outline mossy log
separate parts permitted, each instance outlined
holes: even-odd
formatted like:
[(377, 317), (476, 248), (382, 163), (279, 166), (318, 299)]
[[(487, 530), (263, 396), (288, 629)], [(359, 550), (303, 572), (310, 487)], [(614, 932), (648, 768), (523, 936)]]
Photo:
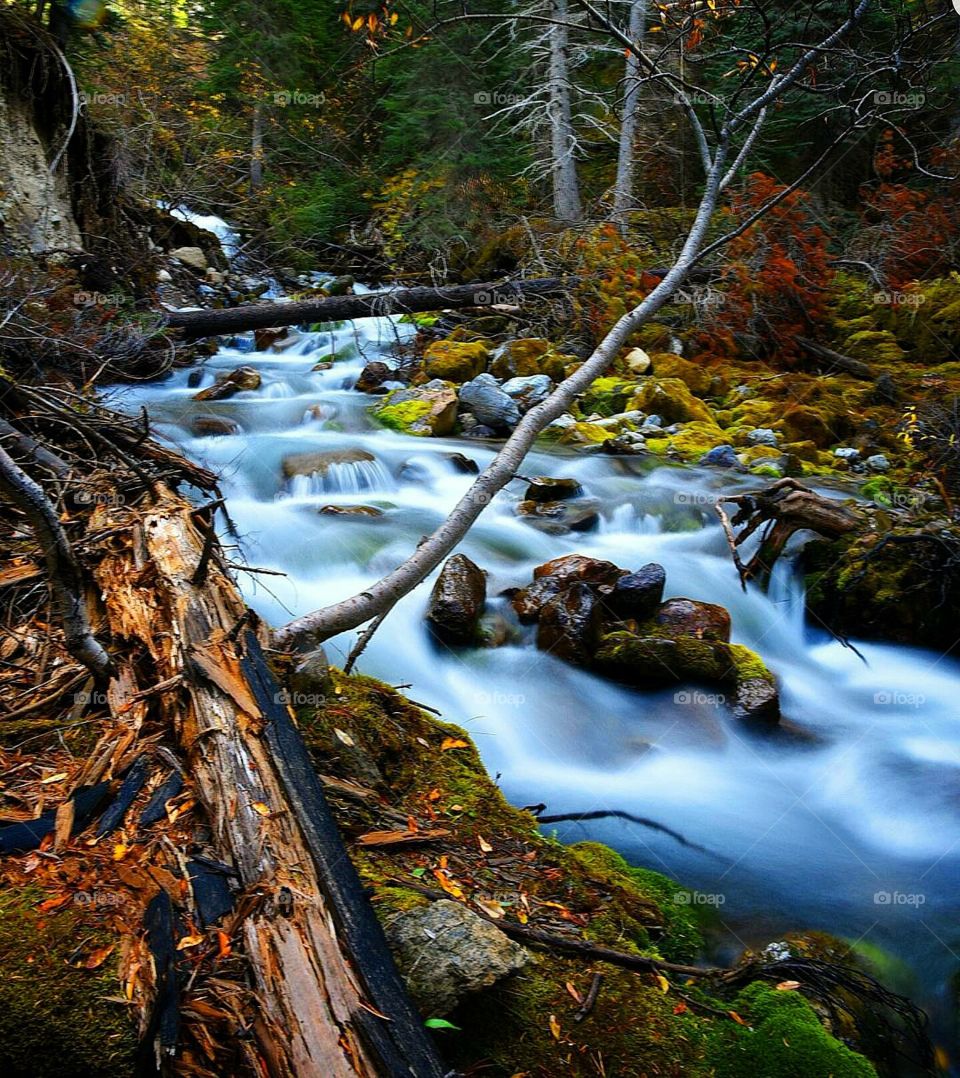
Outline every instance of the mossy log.
[(205, 545), (191, 505), (161, 487), (156, 502), (147, 510), (118, 506), (99, 506), (91, 519), (91, 536), (103, 535), (94, 576), (102, 589), (106, 623), (118, 656), (118, 671), (109, 691), (130, 700), (149, 683), (179, 677), (176, 689), (156, 696), (158, 714), (174, 733), (211, 826), (218, 855), (235, 868), (248, 897), (242, 935), (264, 1015), (255, 1032), (271, 1074), (307, 1076), (441, 1075), (444, 1070), (393, 966), (384, 938), (347, 856), (301, 738), (252, 630), (246, 629), (251, 617), (217, 555), (211, 558), (201, 585), (193, 582)]

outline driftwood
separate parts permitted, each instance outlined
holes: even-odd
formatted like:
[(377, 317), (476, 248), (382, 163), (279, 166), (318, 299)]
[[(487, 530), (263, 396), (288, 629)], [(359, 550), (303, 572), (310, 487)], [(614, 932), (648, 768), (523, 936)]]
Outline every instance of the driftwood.
[[(263, 1016), (254, 1031), (270, 1073), (279, 1077), (412, 1075), (439, 1078), (444, 1070), (395, 970), (380, 927), (350, 863), (303, 742), (251, 629), (237, 633), (236, 626), (248, 624), (247, 610), (218, 556), (211, 558), (202, 587), (192, 582), (205, 543), (189, 504), (159, 485), (155, 504), (147, 510), (99, 505), (90, 520), (90, 540), (107, 623), (116, 647), (118, 670), (107, 691), (112, 710), (135, 728), (149, 712), (172, 732), (185, 760), (195, 794), (206, 812), (217, 857), (233, 869), (246, 895), (241, 933)], [(180, 675), (174, 691), (150, 694), (142, 691)], [(155, 1050), (169, 1049), (168, 1038), (156, 1036)]]
[(802, 336), (798, 336), (794, 339), (806, 353), (815, 359), (824, 363), (831, 367), (864, 380), (872, 380), (876, 377), (869, 364), (837, 352), (827, 347)]
[[(764, 489), (739, 495), (726, 495), (717, 500), (714, 507), (719, 515), (744, 591), (748, 580), (758, 577), (766, 581), (789, 538), (797, 531), (810, 530), (830, 539), (835, 539), (854, 530), (860, 524), (857, 515), (844, 504), (818, 494), (795, 479), (785, 477)], [(762, 526), (767, 526), (757, 551), (746, 564), (740, 558), (740, 546)], [(723, 507), (724, 502), (736, 505), (738, 510), (732, 521)]]
[(439, 287), (420, 287), (388, 290), (364, 295), (335, 296), (289, 303), (270, 302), (219, 310), (178, 311), (167, 313), (166, 323), (169, 328), (182, 330), (187, 337), (197, 337), (240, 332), (252, 329), (369, 317), (518, 302), (528, 298), (563, 294), (569, 283), (560, 278), (477, 283)]

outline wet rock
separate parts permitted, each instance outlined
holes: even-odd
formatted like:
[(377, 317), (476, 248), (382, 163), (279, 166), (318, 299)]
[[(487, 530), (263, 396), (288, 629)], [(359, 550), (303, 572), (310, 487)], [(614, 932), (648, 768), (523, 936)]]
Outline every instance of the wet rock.
[(688, 635), (705, 640), (729, 642), (731, 626), (731, 620), (728, 612), (723, 606), (682, 598), (673, 598), (662, 604), (654, 617), (655, 624), (672, 635)]
[(234, 435), (240, 432), (239, 424), (225, 417), (213, 415), (197, 415), (191, 420), (190, 427), (191, 433), (196, 437), (223, 436)]
[(637, 570), (620, 577), (604, 595), (604, 605), (616, 619), (631, 619), (642, 621), (652, 617), (661, 605), (666, 576), (664, 568), (657, 563), (648, 563)]
[(324, 295), (331, 296), (341, 296), (352, 294), (355, 283), (354, 277), (347, 275), (343, 275), (334, 278), (323, 285), (321, 290)]
[(834, 450), (834, 456), (839, 459), (851, 462), (858, 461), (861, 455), (860, 450), (854, 447), (839, 447)]
[(569, 359), (555, 352), (550, 341), (538, 338), (521, 338), (506, 342), (496, 354), (490, 366), (491, 373), (500, 379), (509, 379), (544, 374), (556, 382), (564, 378), (564, 368)]
[(869, 403), (884, 405), (897, 405), (900, 400), (900, 392), (890, 372), (883, 372), (877, 377), (869, 399)]
[(532, 959), (527, 951), (461, 903), (440, 899), (428, 905), (403, 912), (387, 921), (385, 931), (399, 969), (415, 1002), (424, 1014), (439, 1016), (449, 1013), (467, 996), (491, 985), (526, 965)]
[(779, 721), (780, 715), (779, 695), (776, 684), (772, 679), (762, 678), (750, 678), (737, 682), (733, 709), (735, 716), (749, 722), (775, 723)]
[(383, 510), (372, 506), (360, 505), (353, 505), (347, 506), (330, 504), (322, 507), (317, 511), (321, 515), (327, 515), (351, 517), (357, 517), (376, 518), (384, 516)]
[(740, 463), (734, 448), (730, 445), (727, 444), (715, 447), (702, 456), (699, 462), (702, 465), (730, 468), (740, 468)]
[(561, 593), (570, 584), (580, 581), (597, 588), (603, 585), (613, 585), (620, 576), (626, 575), (626, 571), (609, 562), (591, 558), (583, 555), (567, 555), (543, 564), (534, 570), (534, 581), (529, 587), (516, 591), (511, 597), (511, 603), (521, 622), (530, 623), (536, 621), (544, 604)]
[(888, 472), (891, 466), (887, 457), (883, 453), (878, 453), (870, 456), (866, 459), (865, 464), (868, 470), (877, 473), (883, 473)]
[(642, 625), (637, 633), (617, 631), (603, 635), (592, 664), (600, 673), (626, 683), (643, 687), (688, 682), (726, 682), (732, 680), (733, 668), (728, 647), (724, 644), (681, 635), (676, 638), (657, 635), (644, 635)]
[(381, 361), (373, 361), (366, 364), (357, 380), (354, 387), (358, 392), (367, 393), (384, 393), (383, 383), (392, 379), (393, 373), (389, 366)]
[(434, 635), (445, 643), (459, 645), (472, 643), (475, 637), (479, 620), (483, 612), (486, 595), (486, 580), (483, 571), (465, 555), (459, 554), (448, 559), (442, 569), (431, 594), (426, 615), (426, 619)]
[(547, 398), (553, 390), (553, 382), (546, 374), (512, 378), (503, 383), (502, 390), (516, 402), (521, 412), (524, 413)]
[(261, 384), (261, 375), (255, 368), (248, 366), (241, 366), (226, 374), (218, 376), (214, 384), (194, 395), (193, 399), (198, 401), (221, 400), (231, 397), (238, 392), (258, 389)]
[(626, 431), (604, 442), (601, 447), (603, 452), (609, 455), (637, 455), (646, 452), (646, 438), (638, 432)]
[(581, 532), (592, 531), (599, 527), (600, 517), (595, 504), (569, 504), (561, 501), (547, 502), (536, 502), (527, 500), (517, 504), (516, 511), (525, 523), (547, 534), (562, 535), (571, 532)]
[(456, 383), (468, 382), (485, 371), (489, 357), (488, 347), (480, 342), (471, 342), (451, 340), (441, 340), (430, 343), (424, 354), (425, 370), (429, 377), (438, 378)]
[(488, 426), (477, 423), (462, 432), (462, 437), (470, 439), (491, 439), (497, 437), (497, 431)]
[(479, 423), (495, 430), (511, 430), (520, 421), (520, 413), (516, 402), (502, 390), (494, 377), (489, 374), (482, 374), (471, 381), (463, 385), (460, 392), (459, 403), (460, 410), (471, 413)]
[(396, 390), (390, 393), (374, 414), (381, 423), (389, 428), (413, 435), (443, 437), (453, 432), (457, 416), (457, 397), (454, 384), (435, 379), (419, 386)]
[(579, 482), (572, 478), (557, 478), (542, 476), (531, 477), (525, 493), (525, 499), (540, 502), (555, 501), (573, 497), (582, 493), (582, 488)]
[(512, 642), (517, 635), (516, 626), (506, 617), (501, 612), (487, 613), (482, 617), (477, 629), (476, 644), (486, 648), (497, 648)]
[(577, 581), (571, 584), (559, 594), (544, 604), (540, 612), (537, 633), (537, 647), (576, 665), (585, 665), (593, 654), (598, 640), (601, 622), (600, 604), (592, 589), (584, 582)]
[(200, 247), (192, 246), (183, 246), (175, 249), (169, 252), (170, 256), (192, 269), (203, 272), (208, 268), (208, 264), (206, 256)]
[(287, 327), (272, 327), (268, 328), (262, 328), (254, 330), (255, 349), (258, 351), (265, 351), (275, 343), (286, 336), (288, 332)]
[(470, 474), (475, 475), (479, 474), (480, 469), (478, 463), (465, 455), (460, 453), (447, 454), (446, 459), (452, 464), (456, 471), (462, 474)]
[(283, 458), (281, 466), (283, 476), (288, 479), (297, 476), (307, 476), (315, 474), (325, 476), (331, 466), (336, 465), (375, 461), (374, 454), (362, 449), (344, 449), (340, 450), (314, 451), (289, 455)]
[(773, 430), (769, 428), (756, 428), (748, 432), (747, 437), (748, 444), (755, 446), (767, 446), (777, 448), (779, 439), (777, 433)]

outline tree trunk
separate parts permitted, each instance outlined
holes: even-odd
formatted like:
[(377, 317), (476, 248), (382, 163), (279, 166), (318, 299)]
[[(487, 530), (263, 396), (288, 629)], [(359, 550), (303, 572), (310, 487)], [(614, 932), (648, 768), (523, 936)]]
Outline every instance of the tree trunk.
[(262, 184), (263, 176), (263, 104), (259, 97), (254, 105), (252, 121), (250, 173), (250, 187), (252, 193), (258, 191)]
[[(632, 49), (627, 52), (624, 77), (624, 95), (621, 113), (617, 170), (613, 196), (614, 200), (614, 221), (622, 234), (626, 234), (629, 224), (629, 214), (633, 207), (633, 197), (635, 178), (635, 157), (634, 153), (638, 121), (638, 107), (640, 95), (640, 61), (636, 51)], [(637, 49), (642, 48), (646, 25), (648, 0), (634, 0), (630, 11), (629, 34)]]
[(165, 316), (169, 328), (182, 329), (189, 338), (240, 332), (252, 329), (366, 317), (508, 303), (522, 303), (525, 298), (562, 294), (567, 284), (560, 277), (518, 281), (477, 283), (444, 287), (421, 287), (391, 290), (372, 294), (339, 296), (283, 304), (273, 302), (218, 310), (172, 311)]
[(550, 119), (551, 141), (551, 159), (554, 212), (559, 221), (574, 223), (581, 219), (582, 214), (575, 155), (576, 140), (573, 130), (568, 58), (568, 30), (566, 24), (568, 17), (567, 0), (553, 0), (551, 16), (557, 23), (550, 28), (549, 96), (548, 112)]
[(95, 572), (118, 654), (127, 655), (108, 693), (126, 699), (152, 682), (179, 681), (177, 690), (154, 694), (158, 716), (178, 742), (220, 858), (236, 869), (250, 903), (241, 931), (264, 1018), (257, 1031), (263, 1059), (270, 1061), (271, 1075), (302, 1078), (408, 1076), (439, 1078), (445, 1070), (397, 975), (384, 938), (347, 855), (300, 736), (252, 631), (240, 631), (249, 615), (232, 581), (213, 557), (201, 585), (193, 582), (205, 543), (190, 505), (161, 487), (156, 504), (147, 511), (117, 506), (98, 507), (91, 521), (90, 536), (106, 535)]

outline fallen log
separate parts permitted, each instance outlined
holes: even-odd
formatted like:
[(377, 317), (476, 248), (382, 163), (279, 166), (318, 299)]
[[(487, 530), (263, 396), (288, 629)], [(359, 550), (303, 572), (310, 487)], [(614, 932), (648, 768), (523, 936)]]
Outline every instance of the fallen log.
[(98, 506), (90, 520), (90, 543), (108, 627), (118, 651), (118, 671), (108, 691), (116, 713), (129, 715), (129, 702), (144, 710), (143, 689), (181, 675), (175, 690), (150, 696), (151, 718), (169, 730), (177, 742), (196, 795), (206, 814), (216, 855), (234, 871), (246, 895), (240, 932), (255, 985), (261, 1017), (254, 1032), (271, 1076), (401, 1076), (439, 1078), (445, 1071), (394, 967), (383, 934), (346, 853), (303, 742), (252, 631), (237, 632), (249, 615), (219, 555), (210, 559), (203, 585), (192, 583), (205, 544), (191, 505), (158, 483), (155, 502), (148, 510), (116, 505)]
[(166, 315), (166, 325), (172, 329), (178, 329), (191, 338), (240, 332), (253, 329), (319, 322), (330, 322), (364, 317), (414, 313), (456, 308), (512, 303), (535, 297), (562, 295), (571, 283), (560, 277), (527, 280), (499, 281), (437, 287), (418, 287), (406, 289), (392, 289), (364, 295), (335, 296), (287, 303), (270, 302), (217, 310), (173, 311)]
[(875, 374), (867, 363), (837, 352), (823, 345), (801, 336), (794, 338), (803, 351), (815, 359), (827, 364), (831, 367), (863, 380), (874, 380)]

